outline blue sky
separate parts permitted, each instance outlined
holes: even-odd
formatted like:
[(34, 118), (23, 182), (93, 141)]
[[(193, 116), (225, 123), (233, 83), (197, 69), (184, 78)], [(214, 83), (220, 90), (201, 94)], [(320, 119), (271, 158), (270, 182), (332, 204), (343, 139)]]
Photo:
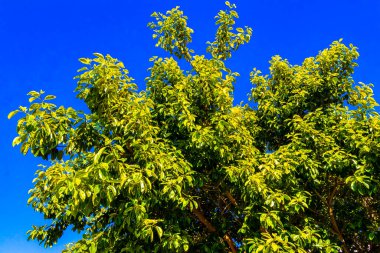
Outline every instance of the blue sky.
[[(16, 134), (16, 119), (7, 120), (7, 114), (21, 105), (27, 105), (27, 93), (31, 90), (42, 90), (57, 96), (56, 103), (84, 110), (85, 106), (76, 99), (73, 91), (76, 85), (73, 79), (80, 64), (77, 59), (81, 57), (90, 57), (93, 52), (107, 53), (123, 61), (141, 89), (145, 86), (144, 81), (150, 64), (148, 60), (152, 55), (162, 55), (162, 51), (154, 47), (155, 42), (151, 38), (151, 31), (145, 26), (151, 20), (150, 15), (153, 11), (164, 11), (179, 5), (189, 18), (189, 26), (195, 30), (191, 47), (199, 54), (205, 54), (205, 42), (213, 39), (215, 28), (213, 18), (219, 9), (224, 8), (224, 1), (211, 0), (155, 1), (96, 1), (28, 1), (24, 0), (12, 1), (0, 0), (0, 46), (2, 50), (0, 60), (0, 127), (2, 134), (0, 141), (0, 195), (2, 199), (0, 211), (0, 253), (16, 252), (60, 252), (67, 243), (79, 237), (68, 232), (57, 245), (51, 249), (44, 249), (34, 242), (26, 242), (25, 232), (34, 224), (43, 224), (42, 216), (26, 205), (28, 197), (27, 192), (32, 186), (34, 172), (41, 161), (30, 155), (24, 156), (19, 153), (19, 148), (12, 148), (11, 143)], [(241, 74), (235, 89), (235, 102), (246, 101), (246, 94), (250, 91), (249, 72), (255, 67), (267, 73), (271, 56), (278, 54), (287, 59), (293, 64), (300, 64), (305, 57), (313, 56), (326, 47), (333, 41), (343, 37), (345, 43), (352, 43), (358, 47), (361, 55), (358, 61), (359, 65), (354, 76), (354, 80), (375, 84), (374, 90), (377, 100), (380, 101), (380, 0), (337, 0), (333, 1), (271, 0), (235, 0), (240, 17), (238, 21), (239, 26), (250, 25), (253, 29), (253, 37), (251, 43), (240, 49), (228, 63), (229, 67)]]

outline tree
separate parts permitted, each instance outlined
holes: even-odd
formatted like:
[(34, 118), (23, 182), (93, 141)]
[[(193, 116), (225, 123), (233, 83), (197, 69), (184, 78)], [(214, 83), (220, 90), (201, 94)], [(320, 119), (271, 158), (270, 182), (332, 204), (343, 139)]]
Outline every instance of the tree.
[[(260, 71), (254, 69), (251, 74), (252, 90), (250, 98), (256, 106), (233, 105), (233, 86), (238, 75), (224, 64), (240, 46), (249, 42), (252, 32), (251, 27), (233, 29), (238, 15), (233, 4), (226, 2), (227, 8), (216, 16), (217, 31), (213, 42), (208, 42), (209, 57), (195, 54), (188, 46), (193, 30), (187, 27), (187, 18), (178, 7), (165, 13), (152, 13), (155, 21), (149, 24), (157, 44), (175, 57), (186, 60), (180, 63), (172, 57), (165, 58), (153, 57), (146, 83), (146, 90), (139, 91), (122, 62), (110, 56), (95, 53), (93, 58), (80, 58), (84, 66), (77, 77), (77, 96), (87, 104), (89, 113), (53, 104), (54, 96), (34, 91), (29, 93), (31, 105), (9, 113), (9, 119), (19, 112), (23, 113), (17, 124), (17, 135), (12, 145), (21, 145), (21, 152), (25, 154), (29, 152), (52, 163), (37, 172), (28, 203), (48, 220), (48, 225), (34, 227), (28, 232), (29, 238), (37, 240), (46, 246), (54, 245), (68, 227), (83, 234), (83, 238), (74, 244), (68, 246), (65, 252), (280, 252), (373, 252), (380, 249), (379, 212), (380, 116), (374, 109), (376, 105), (370, 85), (353, 83), (352, 75), (359, 55), (356, 48), (337, 41), (314, 57), (308, 58), (298, 67), (277, 56), (271, 59), (270, 75), (262, 75)], [(188, 64), (189, 71), (181, 70), (181, 64)]]

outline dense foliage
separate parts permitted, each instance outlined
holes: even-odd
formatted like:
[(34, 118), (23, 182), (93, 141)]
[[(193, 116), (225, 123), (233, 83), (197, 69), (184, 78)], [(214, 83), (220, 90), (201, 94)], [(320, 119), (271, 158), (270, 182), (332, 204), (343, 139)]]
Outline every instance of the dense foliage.
[[(180, 65), (175, 58), (151, 58), (152, 66), (146, 79), (146, 90), (139, 91), (122, 62), (108, 55), (94, 54), (94, 58), (79, 59), (84, 65), (78, 76), (77, 96), (88, 105), (89, 114), (50, 103), (54, 96), (34, 91), (29, 93), (31, 106), (11, 112), (9, 118), (20, 112), (24, 115), (18, 120), (17, 134), (12, 145), (21, 144), (21, 151), (51, 161), (51, 165), (38, 171), (30, 195), (29, 204), (49, 221), (47, 225), (33, 227), (28, 236), (47, 246), (54, 245), (68, 227), (82, 233), (84, 238), (68, 246), (66, 252), (237, 252), (374, 252), (380, 250), (379, 211), (380, 117), (376, 112), (371, 85), (355, 84), (352, 76), (359, 54), (354, 46), (347, 46), (337, 41), (314, 57), (307, 58), (301, 65), (293, 65), (278, 56), (272, 57), (269, 75), (263, 75), (257, 69), (251, 72), (252, 91), (250, 97), (256, 106), (233, 105), (233, 91), (237, 73), (226, 67), (225, 62), (238, 48), (249, 41), (252, 33), (251, 28), (233, 28), (238, 17), (234, 5), (227, 2), (227, 10), (220, 11), (216, 17), (217, 30), (214, 42), (208, 42), (209, 56), (197, 55), (188, 48), (193, 30), (187, 27), (187, 18), (178, 7), (164, 13), (153, 13), (154, 21), (148, 25), (153, 29), (157, 45), (182, 60)], [(182, 70), (184, 63), (188, 71)]]

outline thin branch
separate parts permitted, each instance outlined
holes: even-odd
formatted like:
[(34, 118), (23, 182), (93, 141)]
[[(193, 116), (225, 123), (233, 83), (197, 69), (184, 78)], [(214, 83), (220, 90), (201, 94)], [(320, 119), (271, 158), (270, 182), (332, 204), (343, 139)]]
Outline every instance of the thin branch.
[(229, 191), (226, 191), (226, 196), (234, 206), (237, 206), (237, 202), (234, 197), (233, 197)]

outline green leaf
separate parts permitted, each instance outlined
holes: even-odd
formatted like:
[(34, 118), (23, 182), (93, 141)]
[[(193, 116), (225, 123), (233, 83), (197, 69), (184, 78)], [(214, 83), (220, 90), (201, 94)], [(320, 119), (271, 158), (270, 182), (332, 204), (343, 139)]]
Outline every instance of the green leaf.
[(102, 54), (98, 53), (93, 53), (93, 55), (99, 58), (105, 59), (104, 58), (104, 56)]
[(92, 60), (88, 58), (80, 58), (79, 61), (84, 64), (88, 65), (92, 63), (91, 62)]
[(16, 114), (20, 111), (18, 110), (13, 110), (15, 111), (11, 111), (8, 115), (8, 119), (10, 119)]
[(279, 248), (277, 244), (273, 243), (272, 242), (271, 246), (273, 250), (273, 252), (277, 252)]
[(56, 96), (52, 95), (48, 95), (43, 99), (46, 100), (51, 100), (56, 98)]
[(33, 201), (35, 197), (33, 196), (31, 196), (27, 201), (28, 206), (32, 201)]
[(41, 93), (40, 93), (36, 91), (31, 91), (26, 95), (34, 97), (39, 97)]
[(99, 169), (98, 173), (100, 181), (101, 180), (105, 180), (105, 176), (103, 174), (101, 169)]
[(18, 136), (14, 138), (12, 142), (12, 145), (13, 147), (21, 143), (22, 142), (22, 138), (19, 136)]
[(100, 157), (104, 151), (106, 147), (102, 147), (96, 154), (94, 157), (94, 164), (97, 164), (99, 160)]
[(117, 194), (116, 188), (112, 185), (110, 185), (109, 187), (108, 185), (108, 189), (113, 193), (113, 196), (116, 196)]
[(30, 97), (28, 101), (30, 102), (28, 103), (31, 103), (39, 97)]
[(86, 194), (83, 190), (79, 190), (79, 194), (82, 201), (84, 201), (86, 198)]
[(97, 245), (93, 242), (91, 242), (91, 244), (89, 248), (89, 253), (96, 253), (97, 251)]
[(163, 231), (161, 227), (157, 226), (155, 226), (155, 228), (160, 239), (162, 237), (163, 233)]
[(23, 112), (27, 112), (27, 108), (22, 106), (19, 106), (19, 109)]
[(354, 180), (351, 184), (351, 188), (354, 192), (357, 191), (357, 182), (355, 181)]
[(240, 28), (236, 28), (236, 29), (239, 33), (243, 33), (245, 31), (243, 29), (239, 27)]

